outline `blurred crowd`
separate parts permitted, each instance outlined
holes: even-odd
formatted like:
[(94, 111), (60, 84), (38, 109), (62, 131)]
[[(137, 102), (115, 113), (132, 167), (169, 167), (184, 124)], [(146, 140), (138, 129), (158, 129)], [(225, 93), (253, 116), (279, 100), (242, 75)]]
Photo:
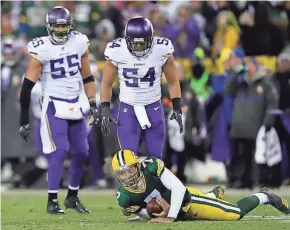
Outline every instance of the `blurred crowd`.
[[(22, 141), (18, 135), (19, 106), (18, 101), (22, 78), (25, 71), (27, 58), (26, 44), (35, 37), (47, 35), (45, 20), (46, 13), (54, 6), (61, 5), (67, 8), (73, 13), (75, 29), (87, 35), (91, 43), (91, 67), (99, 85), (101, 80), (104, 57), (103, 53), (108, 41), (118, 37), (122, 37), (125, 24), (132, 17), (141, 15), (149, 18), (153, 23), (155, 35), (169, 38), (174, 45), (179, 77), (181, 83), (184, 124), (186, 128), (184, 134), (179, 134), (177, 125), (168, 121), (166, 147), (164, 151), (164, 163), (184, 182), (188, 182), (184, 170), (189, 158), (205, 162), (209, 155), (213, 160), (221, 162), (226, 166), (229, 187), (238, 188), (251, 188), (255, 185), (278, 187), (283, 183), (290, 184), (290, 4), (286, 1), (270, 1), (266, 2), (246, 1), (121, 1), (66, 1), (60, 2), (40, 1), (2, 1), (1, 16), (2, 59), (1, 68), (1, 123), (2, 181), (12, 182), (14, 186), (29, 186), (45, 173), (45, 162), (39, 146), (35, 147), (31, 141), (30, 145)], [(103, 137), (98, 126), (91, 130), (89, 138), (90, 152), (84, 185), (102, 187), (113, 186), (110, 168), (110, 156), (119, 149), (118, 142), (114, 132), (108, 137)], [(162, 89), (162, 100), (167, 118), (172, 107), (165, 80)], [(35, 116), (35, 139), (39, 138), (38, 130), (39, 112), (37, 97), (35, 96), (32, 116)], [(112, 114), (116, 116), (118, 104), (118, 87), (113, 92)], [(146, 154), (141, 142), (140, 154)]]

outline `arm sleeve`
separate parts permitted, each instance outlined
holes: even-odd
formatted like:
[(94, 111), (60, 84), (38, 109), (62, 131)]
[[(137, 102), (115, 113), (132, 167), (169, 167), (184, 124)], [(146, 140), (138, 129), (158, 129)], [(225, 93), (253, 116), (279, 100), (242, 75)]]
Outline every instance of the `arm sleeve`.
[(26, 78), (24, 78), (24, 79), (21, 90), (20, 97), (20, 105), (21, 109), (20, 116), (20, 123), (21, 127), (23, 125), (29, 124), (29, 108), (31, 100), (31, 93), (33, 86), (34, 88), (35, 83), (30, 80)]
[(275, 86), (271, 81), (267, 81), (267, 89), (265, 95), (266, 106), (266, 110), (265, 117), (263, 123), (265, 126), (266, 127), (272, 127), (272, 126), (274, 122), (274, 116), (269, 114), (269, 111), (274, 109), (278, 109), (279, 98), (277, 90)]
[(164, 186), (171, 191), (171, 196), (170, 209), (168, 214), (168, 218), (169, 217), (177, 218), (177, 216), (180, 210), (184, 197), (186, 190), (185, 186), (182, 183), (171, 171), (166, 168), (165, 168), (160, 178)]

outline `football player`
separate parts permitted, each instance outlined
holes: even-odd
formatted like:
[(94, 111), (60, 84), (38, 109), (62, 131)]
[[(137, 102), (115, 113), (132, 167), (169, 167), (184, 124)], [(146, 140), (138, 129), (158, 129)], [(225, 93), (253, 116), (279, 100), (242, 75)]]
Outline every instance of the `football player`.
[(181, 98), (180, 85), (173, 56), (174, 48), (170, 40), (166, 38), (154, 36), (152, 23), (146, 18), (142, 17), (136, 17), (128, 20), (124, 33), (124, 38), (120, 38), (108, 43), (104, 53), (106, 59), (101, 86), (101, 112), (102, 120), (101, 127), (104, 134), (108, 136), (109, 128), (109, 124), (112, 120), (110, 113), (110, 105), (112, 94), (112, 86), (116, 76), (118, 75), (120, 86), (120, 102), (117, 121), (117, 133), (120, 146), (121, 149), (129, 149), (138, 153), (141, 136), (144, 138), (148, 156), (155, 156), (162, 160), (162, 154), (165, 138), (165, 122), (163, 108), (160, 100), (161, 96), (161, 78), (163, 71), (167, 80), (169, 87), (169, 91), (173, 105), (173, 113), (170, 119), (176, 119), (180, 128), (180, 133), (183, 133), (182, 116), (180, 102)]
[(86, 124), (84, 119), (82, 110), (83, 104), (80, 100), (79, 97), (83, 84), (90, 104), (90, 114), (93, 125), (98, 121), (98, 117), (95, 100), (96, 91), (94, 79), (93, 75), (91, 74), (88, 49), (89, 43), (87, 36), (76, 31), (73, 31), (73, 19), (70, 12), (66, 8), (58, 6), (53, 8), (46, 17), (48, 36), (36, 38), (28, 43), (28, 51), (30, 54), (30, 59), (23, 83), (20, 98), (21, 109), (20, 120), (20, 134), (24, 140), (28, 139), (30, 132), (29, 110), (31, 91), (38, 79), (41, 79), (43, 98), (42, 102), (41, 123), (41, 130), (42, 148), (47, 157), (48, 163), (48, 195), (47, 212), (53, 214), (63, 214), (64, 212), (59, 205), (57, 196), (62, 172), (63, 163), (67, 152), (70, 151), (71, 156), (70, 175), (68, 192), (64, 204), (66, 208), (71, 208), (80, 213), (90, 213), (90, 211), (83, 206), (78, 197), (78, 191), (83, 174), (85, 159), (88, 152), (87, 133)]
[(233, 204), (223, 200), (223, 189), (219, 187), (209, 194), (205, 194), (191, 187), (186, 188), (172, 172), (164, 167), (164, 163), (155, 157), (147, 158), (140, 163), (138, 156), (133, 152), (129, 150), (122, 150), (115, 154), (112, 160), (112, 167), (120, 184), (117, 193), (117, 200), (118, 204), (122, 209), (123, 214), (127, 216), (133, 213), (142, 218), (150, 219), (146, 209), (147, 204), (151, 199), (156, 198), (163, 211), (159, 214), (154, 215), (158, 218), (153, 218), (150, 222), (172, 222), (176, 220), (239, 220), (252, 210), (261, 204), (269, 204), (285, 214), (290, 214), (290, 210), (286, 200), (267, 188), (263, 188), (259, 192), (244, 198), (237, 202), (237, 204)]

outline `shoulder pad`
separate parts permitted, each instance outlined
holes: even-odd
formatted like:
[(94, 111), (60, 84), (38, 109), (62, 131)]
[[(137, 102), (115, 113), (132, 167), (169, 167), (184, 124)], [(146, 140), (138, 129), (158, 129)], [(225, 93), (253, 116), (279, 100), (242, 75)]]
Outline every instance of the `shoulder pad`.
[(159, 177), (161, 176), (164, 170), (164, 162), (161, 160), (155, 157), (152, 157), (144, 159), (141, 163), (144, 169), (145, 168), (147, 167), (150, 172), (155, 174)]
[(28, 53), (33, 57), (37, 59), (41, 62), (45, 61), (44, 60), (44, 57), (42, 55), (42, 50), (44, 50), (47, 44), (47, 37), (39, 37), (34, 39), (28, 43), (27, 48)]
[(116, 61), (116, 57), (122, 53), (122, 38), (118, 38), (118, 39), (112, 41), (108, 43), (104, 52), (105, 59), (108, 60), (115, 62)]
[(155, 38), (154, 41), (156, 48), (158, 48), (158, 52), (159, 50), (161, 54), (162, 52), (162, 55), (168, 56), (172, 54), (173, 54), (174, 50), (174, 47), (170, 39), (163, 37), (153, 37)]
[(87, 35), (84, 34), (77, 31), (72, 31), (71, 33), (74, 38), (78, 40), (77, 41), (79, 45), (81, 54), (84, 54), (90, 45), (90, 42), (87, 36)]

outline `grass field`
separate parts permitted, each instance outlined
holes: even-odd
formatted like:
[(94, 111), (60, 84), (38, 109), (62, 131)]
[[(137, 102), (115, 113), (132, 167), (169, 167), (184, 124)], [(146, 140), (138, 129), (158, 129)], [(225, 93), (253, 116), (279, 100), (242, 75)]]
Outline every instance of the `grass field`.
[[(116, 204), (114, 191), (82, 191), (79, 196), (83, 202), (93, 213), (89, 215), (76, 213), (72, 210), (68, 210), (65, 215), (58, 216), (45, 214), (47, 200), (46, 191), (15, 190), (3, 192), (1, 198), (1, 208), (2, 214), (1, 219), (2, 230), (28, 229), (47, 230), (77, 230), (81, 229), (92, 230), (101, 230), (106, 229), (110, 230), (119, 229), (117, 230), (125, 229), (127, 230), (135, 228), (139, 230), (147, 229), (166, 230), (184, 229), (213, 230), (238, 229), (264, 230), (268, 229), (275, 230), (290, 229), (290, 216), (285, 216), (270, 206), (261, 206), (249, 214), (250, 215), (239, 221), (230, 222), (220, 221), (213, 221), (177, 222), (170, 224), (155, 224), (142, 221), (136, 222), (128, 222), (126, 217), (123, 217), (119, 209)], [(234, 202), (243, 196), (249, 194), (249, 192), (226, 192), (226, 200)], [(282, 195), (287, 195), (288, 203), (290, 200), (290, 189), (282, 190)], [(65, 193), (61, 191), (59, 200), (62, 208)]]

